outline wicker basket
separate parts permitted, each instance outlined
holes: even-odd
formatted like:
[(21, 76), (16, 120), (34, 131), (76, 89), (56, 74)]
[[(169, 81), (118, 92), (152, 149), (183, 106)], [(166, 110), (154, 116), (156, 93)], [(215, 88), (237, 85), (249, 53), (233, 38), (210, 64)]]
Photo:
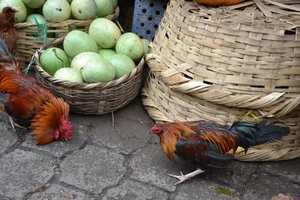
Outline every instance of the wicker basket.
[[(95, 83), (91, 84), (83, 83), (78, 83), (57, 79), (45, 72), (40, 65), (39, 60), (40, 53), (36, 52), (34, 55), (34, 59), (36, 64), (35, 71), (36, 79), (42, 84), (49, 88), (55, 95), (60, 97), (64, 99), (70, 106), (70, 111), (76, 113), (88, 115), (100, 115), (112, 112), (117, 110), (123, 107), (136, 97), (140, 90), (143, 76), (144, 58), (141, 59), (136, 67), (130, 72), (126, 74), (120, 78), (109, 82)], [(54, 46), (60, 45), (63, 41), (63, 38), (58, 38), (51, 44)]]
[[(25, 22), (23, 23), (16, 23), (15, 26), (17, 30), (19, 38), (19, 44), (16, 56), (19, 64), (23, 68), (25, 68), (31, 60), (33, 55), (36, 51), (38, 49), (44, 44), (44, 39), (37, 39), (32, 36), (36, 34), (36, 30), (28, 29), (28, 27), (36, 25), (35, 23), (29, 22)], [(79, 30), (88, 31), (89, 26), (93, 19), (87, 20), (74, 20), (70, 19), (65, 21), (59, 22), (46, 22), (45, 25), (49, 28), (48, 33), (52, 33), (52, 37), (47, 37), (45, 43), (52, 41), (55, 38), (63, 37), (69, 32), (73, 29)], [(119, 15), (119, 7), (117, 6), (113, 14), (104, 17), (110, 20), (115, 20)]]
[[(142, 90), (142, 102), (144, 106), (151, 118), (158, 122), (185, 121), (189, 121), (202, 119), (222, 124), (232, 124), (246, 109), (229, 107), (212, 103), (174, 90), (160, 79), (160, 74), (157, 72), (150, 71), (147, 77), (147, 81)], [(291, 131), (289, 135), (284, 137), (279, 141), (250, 148), (246, 154), (242, 153), (235, 155), (236, 159), (244, 161), (271, 161), (286, 160), (300, 157), (300, 106), (297, 106), (292, 112), (280, 118), (274, 119), (285, 122), (285, 125), (289, 125)], [(243, 119), (247, 121), (255, 122), (254, 118), (250, 116), (247, 116)], [(259, 113), (254, 110), (259, 118), (260, 117)], [(151, 66), (151, 61), (147, 63)]]
[(152, 49), (153, 57), (157, 63), (164, 63), (159, 67), (152, 67), (153, 71), (160, 72), (161, 79), (174, 90), (186, 94), (209, 101), (216, 104), (244, 108), (256, 109), (265, 116), (272, 116), (281, 117), (293, 111), (300, 103), (300, 36), (300, 4), (296, 1), (276, 0), (250, 0), (236, 5), (224, 7), (206, 7), (190, 1), (178, 0), (171, 0), (168, 5), (156, 34)]

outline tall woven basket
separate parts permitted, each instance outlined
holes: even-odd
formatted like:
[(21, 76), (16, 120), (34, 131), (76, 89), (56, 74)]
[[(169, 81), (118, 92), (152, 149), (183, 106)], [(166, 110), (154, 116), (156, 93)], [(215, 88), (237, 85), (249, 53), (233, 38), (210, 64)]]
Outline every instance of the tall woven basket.
[(255, 117), (247, 116), (242, 119), (253, 122), (258, 118), (266, 118), (270, 121), (281, 121), (283, 126), (290, 126), (291, 132), (280, 141), (251, 148), (246, 154), (239, 154), (235, 156), (238, 160), (249, 161), (259, 161), (286, 160), (300, 157), (300, 64), (299, 55), (300, 41), (299, 37), (300, 29), (300, 4), (290, 1), (251, 0), (233, 6), (223, 7), (207, 7), (183, 0), (170, 0), (157, 32), (151, 50), (146, 60), (150, 69), (143, 92), (143, 103), (149, 114), (155, 121), (176, 121), (197, 120), (201, 119), (214, 121), (221, 124), (230, 124), (235, 120), (249, 111), (255, 113)]
[[(60, 22), (45, 22), (44, 26), (45, 25), (48, 29), (48, 34), (45, 38), (42, 31), (42, 35), (37, 35), (37, 30), (28, 28), (32, 26), (36, 26), (36, 24), (31, 22), (16, 23), (15, 26), (17, 30), (19, 39), (19, 45), (17, 51), (17, 55), (16, 55), (19, 65), (23, 67), (26, 67), (33, 57), (34, 54), (40, 47), (56, 38), (64, 37), (67, 33), (74, 29), (79, 30), (88, 31), (89, 26), (94, 19), (84, 20), (80, 20), (70, 19)], [(110, 20), (115, 20), (119, 15), (120, 10), (118, 6), (114, 9), (114, 13), (105, 17)]]
[(184, 93), (218, 104), (243, 108), (257, 109), (266, 116), (282, 116), (292, 111), (300, 102), (300, 36), (300, 3), (287, 4), (283, 2), (296, 2), (283, 0), (272, 1), (268, 0), (260, 0), (248, 1), (233, 6), (212, 8), (199, 5), (193, 2), (181, 0), (171, 0), (168, 6), (155, 37), (152, 53), (158, 55), (158, 60), (164, 64), (162, 68), (157, 69), (161, 74), (161, 79), (175, 90)]

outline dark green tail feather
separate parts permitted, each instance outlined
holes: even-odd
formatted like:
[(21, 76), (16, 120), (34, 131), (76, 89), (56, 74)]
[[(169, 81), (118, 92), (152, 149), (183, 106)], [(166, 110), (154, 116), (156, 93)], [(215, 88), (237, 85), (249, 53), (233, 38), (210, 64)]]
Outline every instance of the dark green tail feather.
[(236, 135), (237, 135), (237, 145), (242, 147), (246, 150), (244, 151), (247, 152), (248, 148), (252, 146), (254, 146), (265, 143), (274, 141), (279, 140), (283, 137), (282, 136), (288, 135), (290, 131), (289, 127), (275, 126), (276, 122), (272, 122), (268, 124), (266, 124), (266, 120), (263, 120), (262, 122), (255, 124), (247, 122), (239, 121), (234, 122), (229, 128), (228, 131)]

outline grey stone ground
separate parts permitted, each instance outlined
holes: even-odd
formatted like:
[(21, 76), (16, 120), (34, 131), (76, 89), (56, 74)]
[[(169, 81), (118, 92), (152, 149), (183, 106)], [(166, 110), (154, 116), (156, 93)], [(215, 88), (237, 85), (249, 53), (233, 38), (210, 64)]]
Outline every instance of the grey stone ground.
[(182, 170), (185, 174), (195, 169), (179, 162), (173, 163), (164, 155), (160, 148), (158, 138), (154, 135), (147, 134), (149, 129), (153, 123), (143, 108), (139, 96), (126, 107), (114, 113), (114, 127), (112, 131), (112, 119), (111, 114), (100, 116), (87, 116), (71, 114), (70, 119), (74, 128), (74, 137), (68, 142), (55, 142), (42, 146), (36, 146), (28, 132), (15, 133), (10, 126), (6, 116), (0, 113), (0, 200), (15, 200), (24, 199), (33, 200), (102, 199), (108, 200), (119, 199), (133, 200), (154, 199), (162, 200), (167, 199), (174, 200), (209, 199), (253, 199), (268, 200), (279, 193), (300, 193), (300, 159), (279, 162), (247, 163), (234, 161), (226, 171), (208, 171), (185, 183), (174, 187), (174, 183), (178, 181), (166, 175), (168, 173), (178, 174)]

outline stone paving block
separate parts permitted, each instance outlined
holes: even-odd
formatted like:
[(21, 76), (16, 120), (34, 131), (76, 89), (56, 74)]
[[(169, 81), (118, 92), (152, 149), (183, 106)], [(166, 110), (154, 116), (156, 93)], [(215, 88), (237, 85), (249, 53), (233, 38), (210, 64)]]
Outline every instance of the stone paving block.
[(73, 130), (73, 134), (72, 138), (68, 141), (62, 142), (64, 141), (55, 141), (51, 143), (44, 145), (36, 145), (33, 140), (29, 134), (29, 132), (26, 140), (22, 145), (26, 147), (38, 150), (45, 151), (52, 154), (52, 155), (56, 157), (60, 157), (66, 153), (67, 152), (73, 151), (77, 149), (83, 145), (86, 141), (87, 140), (87, 136), (85, 135), (86, 127), (79, 123), (73, 122), (72, 120)]
[(300, 185), (281, 177), (282, 176), (272, 176), (268, 174), (264, 173), (258, 173), (254, 180), (249, 181), (245, 188), (243, 199), (248, 200), (256, 199), (263, 200), (270, 200), (272, 196), (276, 196), (279, 192), (284, 194), (289, 193), (299, 194), (300, 189)]
[(169, 195), (167, 193), (152, 186), (148, 185), (141, 184), (140, 182), (136, 182), (128, 180), (126, 180), (119, 186), (112, 188), (111, 188), (107, 191), (105, 197), (104, 195), (103, 200), (114, 200), (112, 199), (132, 200), (136, 199), (141, 200), (156, 199), (163, 200), (167, 200)]
[(58, 180), (63, 182), (85, 190), (92, 193), (97, 194), (101, 193), (104, 188), (113, 186), (117, 184), (121, 178), (126, 172), (126, 168), (123, 166), (124, 158), (122, 155), (109, 151), (104, 148), (88, 145), (83, 149), (75, 152), (70, 155), (63, 160), (60, 166), (62, 175)]
[(300, 159), (292, 159), (294, 160), (290, 160), (278, 162), (270, 162), (262, 163), (260, 167), (260, 169), (261, 171), (269, 174), (278, 176), (278, 175), (285, 179), (289, 180), (296, 183), (300, 184), (300, 167), (299, 165)]
[(129, 177), (136, 180), (154, 185), (162, 189), (167, 191), (174, 192), (176, 188), (174, 179), (166, 175), (169, 173), (173, 173), (174, 169), (179, 173), (180, 169), (180, 166), (173, 163), (162, 153), (160, 147), (152, 145), (148, 147), (144, 148), (135, 154), (135, 155), (130, 162), (129, 167), (131, 167), (133, 171)]
[(189, 200), (194, 199), (217, 200), (215, 199), (222, 200), (235, 200), (240, 199), (238, 192), (231, 188), (223, 187), (218, 184), (217, 184), (212, 181), (205, 179), (200, 180), (191, 182), (187, 182), (181, 185), (179, 190), (174, 198), (174, 200)]
[(115, 112), (115, 115), (125, 117), (126, 119), (130, 119), (133, 121), (137, 121), (137, 122), (146, 124), (150, 125), (150, 123), (153, 124), (154, 122), (149, 116), (147, 112), (144, 108), (139, 98), (140, 98), (139, 96), (135, 99), (129, 104), (123, 108)]
[(97, 197), (90, 195), (86, 194), (83, 192), (74, 190), (74, 189), (67, 188), (63, 186), (57, 184), (53, 184), (49, 186), (46, 191), (37, 192), (35, 193), (30, 197), (26, 200), (68, 200), (72, 199), (85, 200), (93, 200), (97, 198)]
[[(89, 124), (85, 132), (90, 140), (94, 143), (100, 144), (111, 149), (113, 149), (124, 154), (130, 154), (133, 150), (141, 148), (149, 144), (150, 140), (150, 135), (148, 132), (148, 128), (150, 128), (150, 124), (151, 120), (146, 121), (136, 120), (115, 114), (114, 119), (114, 125), (113, 125), (111, 113), (100, 117), (94, 117), (89, 120)], [(84, 116), (78, 116), (79, 119)], [(145, 126), (147, 127), (145, 130)]]
[(0, 153), (3, 153), (9, 147), (16, 143), (18, 140), (17, 134), (16, 133), (12, 128), (8, 128), (8, 126), (6, 122), (5, 121), (1, 121), (1, 117), (0, 119), (0, 139), (1, 137), (0, 144)]
[(54, 160), (50, 157), (43, 155), (38, 154), (30, 151), (26, 151), (18, 149), (15, 150), (8, 154), (7, 154), (0, 158), (0, 192), (0, 196), (7, 197), (13, 199), (22, 199), (28, 192), (36, 190), (35, 184), (43, 185), (50, 180), (54, 173), (53, 168), (54, 164)]

